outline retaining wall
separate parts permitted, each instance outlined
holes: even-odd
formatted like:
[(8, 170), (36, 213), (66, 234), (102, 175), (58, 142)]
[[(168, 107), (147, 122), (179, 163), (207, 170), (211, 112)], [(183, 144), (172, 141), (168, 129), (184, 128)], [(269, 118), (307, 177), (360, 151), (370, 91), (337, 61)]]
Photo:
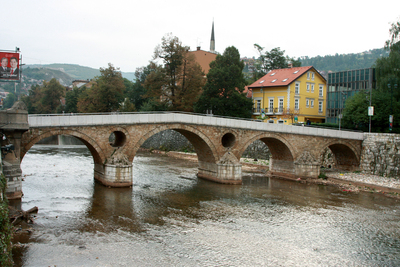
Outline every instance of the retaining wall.
[(376, 175), (392, 177), (400, 177), (400, 134), (369, 133), (365, 133), (364, 136), (363, 148), (360, 163), (360, 167), (363, 172)]
[[(194, 152), (194, 148), (190, 142), (181, 134), (173, 130), (165, 130), (154, 135), (148, 139), (143, 143), (142, 147), (148, 149), (153, 149), (171, 151)], [(242, 156), (243, 157), (257, 159), (269, 159), (270, 152), (267, 146), (261, 141), (257, 140), (250, 145), (245, 151)]]

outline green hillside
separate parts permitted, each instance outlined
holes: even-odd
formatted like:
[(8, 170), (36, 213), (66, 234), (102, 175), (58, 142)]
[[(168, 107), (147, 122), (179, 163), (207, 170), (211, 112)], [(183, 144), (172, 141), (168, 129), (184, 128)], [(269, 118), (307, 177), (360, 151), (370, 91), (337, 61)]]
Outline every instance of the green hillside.
[(314, 57), (310, 58), (306, 56), (307, 57), (301, 57), (300, 60), (303, 66), (313, 66), (320, 71), (324, 71), (326, 74), (330, 71), (334, 72), (341, 71), (356, 69), (369, 68), (373, 66), (377, 58), (384, 56), (388, 56), (388, 52), (383, 48), (378, 49), (374, 49), (360, 53), (344, 54), (340, 54), (321, 56)]
[(37, 83), (34, 81), (42, 81), (44, 80), (49, 81), (53, 78), (55, 78), (63, 85), (68, 86), (66, 85), (71, 85), (73, 80), (74, 80), (70, 75), (60, 70), (55, 69), (41, 68), (37, 68), (25, 67), (22, 72), (23, 74), (27, 79), (24, 79), (24, 81), (29, 83), (31, 81), (35, 83), (33, 84)]
[[(42, 68), (56, 70), (63, 72), (69, 75), (72, 79), (73, 80), (88, 80), (92, 79), (96, 76), (100, 76), (100, 72), (99, 69), (96, 69), (88, 67), (78, 65), (74, 64), (52, 64), (40, 65), (34, 64), (36, 65), (27, 65), (23, 68)], [(122, 72), (122, 76), (127, 79), (131, 81), (135, 79), (134, 73), (130, 72)]]

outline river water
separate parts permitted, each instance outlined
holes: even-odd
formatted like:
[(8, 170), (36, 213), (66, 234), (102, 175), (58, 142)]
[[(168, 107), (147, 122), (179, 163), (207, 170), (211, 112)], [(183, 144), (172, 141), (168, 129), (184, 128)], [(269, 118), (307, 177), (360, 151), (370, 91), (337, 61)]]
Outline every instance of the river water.
[(400, 201), (377, 194), (345, 192), (336, 187), (309, 185), (265, 177), (261, 174), (244, 173), (243, 185), (221, 185), (196, 178), (197, 163), (148, 153), (138, 153), (133, 162), (134, 185), (130, 188), (107, 188), (94, 182), (93, 175), (93, 161), (87, 147), (73, 146), (34, 146), (25, 156), (22, 163), (24, 196), (21, 202), (11, 202), (25, 210), (37, 205), (39, 210), (33, 226), (34, 231), (28, 239), (16, 240), (24, 243), (22, 247), (14, 250), (14, 260), (18, 266), (271, 266), (400, 266)]

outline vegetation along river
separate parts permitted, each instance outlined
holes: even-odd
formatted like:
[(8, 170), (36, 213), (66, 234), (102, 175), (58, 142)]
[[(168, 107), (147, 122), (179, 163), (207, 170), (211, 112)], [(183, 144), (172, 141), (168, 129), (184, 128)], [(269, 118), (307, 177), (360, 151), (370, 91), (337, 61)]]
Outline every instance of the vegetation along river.
[(35, 206), (39, 208), (30, 235), (17, 235), (14, 241), (21, 246), (14, 249), (14, 259), (17, 266), (400, 266), (400, 201), (396, 199), (365, 192), (345, 192), (336, 187), (299, 183), (266, 177), (259, 173), (245, 173), (242, 185), (221, 185), (196, 178), (197, 163), (149, 153), (138, 153), (133, 162), (133, 175), (134, 185), (130, 188), (107, 188), (94, 182), (93, 175), (93, 161), (89, 151), (84, 146), (56, 146), (36, 145), (27, 153), (22, 162), (24, 196), (20, 202), (14, 200), (11, 204), (26, 210)]

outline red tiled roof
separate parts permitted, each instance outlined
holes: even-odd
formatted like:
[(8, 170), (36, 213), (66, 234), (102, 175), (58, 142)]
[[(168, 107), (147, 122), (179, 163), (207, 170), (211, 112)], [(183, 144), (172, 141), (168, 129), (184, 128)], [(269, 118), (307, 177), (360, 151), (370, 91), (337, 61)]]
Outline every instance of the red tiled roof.
[(245, 86), (243, 93), (245, 93), (247, 98), (252, 98), (252, 90), (247, 86)]
[[(307, 66), (303, 67), (297, 67), (281, 69), (276, 69), (271, 71), (267, 74), (252, 84), (247, 87), (252, 88), (266, 87), (281, 86), (285, 86), (290, 84), (305, 73), (311, 69), (314, 69), (313, 66)], [(316, 70), (315, 71), (318, 73)]]

